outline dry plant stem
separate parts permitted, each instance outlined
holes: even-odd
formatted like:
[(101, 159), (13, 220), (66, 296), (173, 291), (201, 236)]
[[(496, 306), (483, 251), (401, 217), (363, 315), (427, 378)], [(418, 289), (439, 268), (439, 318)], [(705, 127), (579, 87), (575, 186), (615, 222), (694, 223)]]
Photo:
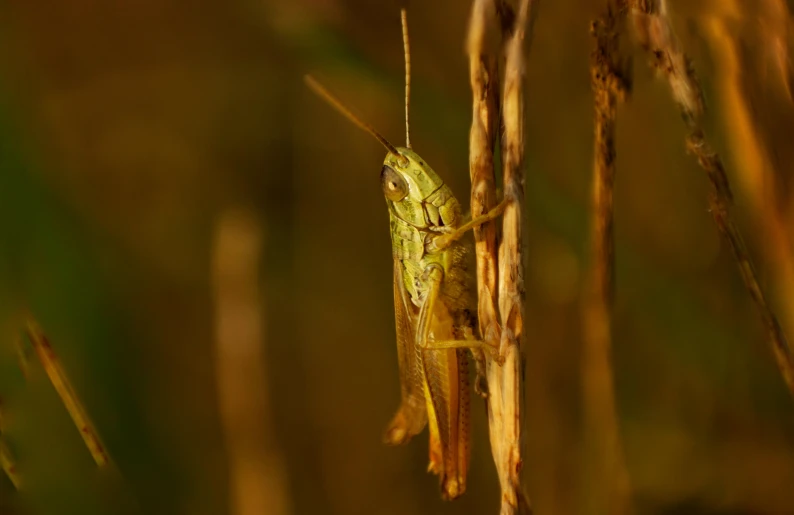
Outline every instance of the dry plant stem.
[[(724, 108), (730, 141), (731, 152), (736, 156), (738, 170), (742, 175), (745, 190), (749, 194), (755, 215), (764, 230), (764, 242), (771, 251), (770, 262), (774, 268), (783, 316), (783, 326), (794, 327), (794, 267), (794, 233), (790, 230), (789, 215), (790, 207), (775, 201), (775, 187), (771, 192), (765, 184), (771, 171), (784, 169), (781, 161), (762, 135), (752, 101), (745, 90), (747, 78), (743, 72), (748, 63), (740, 47), (740, 40), (727, 17), (714, 17), (706, 21), (706, 27), (711, 36), (714, 56), (721, 71), (719, 83), (721, 101)], [(785, 43), (788, 39), (786, 25), (791, 16), (784, 0), (767, 0), (766, 5), (784, 27), (772, 26), (770, 34), (764, 38), (769, 47), (778, 49), (778, 67), (782, 84), (791, 102), (792, 83), (789, 79), (790, 55), (785, 48)]]
[(18, 364), (22, 373), (25, 378), (28, 378), (30, 366), (30, 358), (29, 351), (25, 344), (23, 335), (21, 333), (15, 338), (14, 345), (15, 351), (17, 356)]
[[(505, 514), (531, 513), (529, 499), (522, 489), (520, 477), (522, 462), (521, 432), (523, 389), (521, 342), (523, 334), (523, 272), (521, 222), (523, 191), (523, 48), (530, 5), (528, 1), (522, 1), (517, 17), (507, 3), (497, 0), (495, 6), (503, 32), (507, 57), (505, 80), (503, 117), (505, 129), (503, 144), (504, 156), (505, 198), (509, 200), (503, 219), (503, 239), (498, 242), (495, 224), (487, 224), (475, 232), (480, 330), (484, 339), (498, 348), (505, 362), (501, 365), (489, 355), (485, 358), (489, 397), (487, 401), (491, 447), (501, 486), (500, 513)], [(485, 33), (494, 13), (494, 4), (487, 0), (474, 0), (469, 28), (468, 45), (471, 84), (473, 96), (470, 144), (471, 205), (473, 215), (484, 213), (496, 203), (493, 151), (498, 123), (498, 74), (496, 57), (486, 50)]]
[[(470, 62), (470, 79), (472, 91), (472, 119), (469, 144), (469, 159), (471, 186), (470, 204), (473, 218), (487, 213), (497, 204), (493, 153), (499, 118), (498, 106), (499, 84), (497, 57), (485, 49), (486, 26), (493, 16), (492, 0), (474, 0), (470, 22), (467, 46)], [(477, 268), (478, 316), (480, 333), (486, 342), (498, 349), (500, 338), (500, 330), (497, 308), (497, 294), (498, 252), (496, 222), (491, 222), (474, 228), (474, 233)]]
[(11, 482), (15, 489), (19, 490), (20, 484), (20, 480), (13, 457), (10, 451), (4, 441), (0, 440), (0, 465), (2, 469)]
[(674, 32), (668, 16), (665, 0), (633, 0), (634, 19), (639, 39), (652, 58), (653, 65), (666, 77), (690, 131), (687, 141), (688, 148), (697, 158), (699, 163), (707, 173), (711, 186), (709, 197), (709, 208), (720, 232), (730, 246), (738, 265), (744, 282), (761, 315), (776, 362), (792, 396), (794, 396), (794, 358), (777, 318), (772, 310), (760, 285), (746, 245), (732, 214), (733, 198), (723, 164), (705, 139), (701, 123), (704, 107), (702, 91), (695, 73)]
[(2, 437), (4, 430), (4, 424), (2, 410), (2, 405), (0, 405), (0, 467), (11, 482), (15, 489), (19, 489), (20, 480), (13, 455), (8, 447)]
[(591, 55), (591, 81), (594, 97), (594, 175), (592, 197), (591, 269), (583, 309), (583, 379), (585, 423), (593, 466), (590, 470), (589, 485), (607, 483), (606, 492), (592, 493), (594, 497), (605, 495), (604, 506), (600, 506), (604, 513), (625, 514), (631, 511), (629, 479), (621, 443), (611, 364), (611, 331), (614, 271), (613, 204), (613, 190), (616, 168), (615, 132), (618, 101), (624, 99), (629, 89), (626, 73), (627, 66), (622, 63), (619, 51), (619, 37), (624, 25), (625, 8), (609, 2), (607, 13), (592, 25), (591, 30), (597, 44)]
[(227, 451), (230, 495), (230, 513), (236, 515), (252, 515), (259, 514), (286, 515), (291, 512), (287, 498), (286, 476), (273, 432), (267, 376), (264, 330), (262, 317), (264, 297), (258, 272), (264, 241), (261, 225), (248, 211), (231, 211), (224, 212), (217, 223), (213, 252), (213, 278), (215, 297), (216, 374), (220, 417)]
[[(498, 262), (497, 285), (497, 303), (502, 334), (494, 334), (493, 311), (486, 311), (485, 339), (499, 336), (499, 355), (503, 360), (502, 365), (490, 357), (486, 358), (489, 428), (492, 451), (501, 486), (501, 511), (502, 515), (532, 513), (529, 500), (521, 485), (522, 449), (523, 361), (521, 349), (524, 333), (523, 243), (521, 226), (524, 191), (523, 159), (524, 143), (524, 45), (531, 34), (532, 6), (530, 0), (521, 0), (516, 13), (505, 3), (497, 0), (496, 8), (502, 27), (506, 61), (502, 97), (504, 198), (508, 202), (503, 217), (502, 236), (495, 261), (487, 233), (480, 233), (478, 243), (483, 251), (484, 260), (478, 251), (478, 269), (482, 274), (477, 283), (487, 287), (493, 279), (488, 275), (494, 262)], [(488, 12), (486, 5), (475, 2), (470, 33), (469, 49), (474, 97), (472, 139), (476, 139), (470, 162), (478, 163), (478, 153), (491, 147), (488, 130), (488, 116), (482, 118), (483, 110), (489, 107), (480, 94), (487, 89), (485, 84), (479, 85), (483, 69), (479, 56), (483, 55), (483, 35)], [(473, 185), (472, 197), (475, 203), (487, 200), (487, 179), (483, 170), (483, 180), (477, 175)], [(480, 299), (486, 310), (492, 309), (493, 293), (486, 290), (486, 299)], [(483, 123), (482, 132), (475, 126)]]
[(50, 380), (81, 435), (96, 464), (101, 467), (108, 465), (110, 461), (108, 456), (96, 430), (79, 398), (71, 384), (52, 347), (41, 329), (35, 321), (28, 319), (27, 324), (27, 334), (36, 354), (43, 366)]
[(790, 391), (794, 396), (794, 364), (790, 348), (777, 318), (769, 306), (759, 282), (740, 230), (731, 214), (733, 199), (721, 160), (704, 139), (701, 130), (694, 130), (687, 139), (687, 147), (697, 158), (700, 164), (708, 174), (712, 187), (709, 197), (709, 208), (720, 231), (729, 244), (739, 267), (742, 277), (750, 295), (760, 312), (774, 355), (783, 377)]

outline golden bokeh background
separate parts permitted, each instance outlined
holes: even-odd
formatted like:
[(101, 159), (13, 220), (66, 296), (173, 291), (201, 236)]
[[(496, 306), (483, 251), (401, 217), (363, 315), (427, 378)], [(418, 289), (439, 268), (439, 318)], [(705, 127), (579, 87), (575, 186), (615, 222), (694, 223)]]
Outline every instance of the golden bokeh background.
[[(334, 0), (276, 0), (103, 2), (88, 0), (40, 4), (10, 0), (0, 7), (0, 374), (4, 438), (15, 454), (24, 484), (19, 492), (0, 476), (0, 514), (310, 514), (495, 513), (499, 496), (481, 401), (473, 399), (474, 443), (468, 493), (454, 504), (440, 501), (436, 479), (426, 473), (427, 435), (398, 450), (381, 445), (381, 433), (399, 401), (387, 215), (378, 183), (382, 148), (311, 94), (301, 80), (310, 70), (396, 144), (403, 140), (403, 66), (398, 1)], [(613, 346), (619, 416), (638, 514), (787, 514), (794, 503), (794, 409), (768, 350), (762, 325), (707, 209), (708, 181), (684, 148), (685, 130), (664, 81), (655, 80), (642, 53), (634, 51), (634, 93), (619, 110), (616, 200), (617, 284)], [(594, 514), (588, 493), (600, 486), (587, 472), (580, 381), (580, 298), (587, 262), (593, 110), (589, 79), (590, 22), (605, 5), (601, 0), (542, 1), (527, 65), (526, 291), (527, 295), (525, 484), (539, 514)], [(725, 159), (737, 202), (737, 213), (764, 283), (788, 333), (794, 335), (794, 218), (791, 164), (794, 160), (790, 6), (784, 0), (670, 0), (672, 20), (697, 69), (707, 96), (709, 136)], [(412, 143), (464, 202), (468, 195), (469, 82), (464, 42), (470, 4), (445, 0), (409, 5), (413, 66)], [(115, 472), (98, 471), (40, 366), (32, 364), (26, 380), (14, 355), (21, 309), (32, 312), (51, 339), (114, 459)]]

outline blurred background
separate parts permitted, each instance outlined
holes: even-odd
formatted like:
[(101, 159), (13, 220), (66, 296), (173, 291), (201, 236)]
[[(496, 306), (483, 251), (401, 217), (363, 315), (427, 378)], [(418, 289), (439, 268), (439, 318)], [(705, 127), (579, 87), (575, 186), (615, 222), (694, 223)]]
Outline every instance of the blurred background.
[[(473, 399), (473, 452), (468, 493), (454, 504), (441, 502), (436, 479), (428, 474), (426, 433), (402, 449), (382, 446), (381, 435), (399, 400), (387, 214), (378, 181), (383, 148), (307, 91), (301, 77), (309, 70), (396, 144), (403, 142), (403, 65), (398, 0), (118, 1), (81, 0), (49, 3), (6, 1), (0, 7), (0, 373), (4, 440), (14, 453), (23, 485), (19, 492), (0, 476), (0, 514), (243, 514), (494, 513), (499, 496), (481, 400)], [(614, 350), (619, 416), (638, 514), (782, 514), (794, 511), (794, 408), (766, 345), (764, 332), (728, 249), (720, 240), (707, 208), (705, 175), (684, 150), (685, 131), (665, 83), (655, 79), (636, 51), (634, 97), (619, 110), (616, 201), (617, 281)], [(592, 134), (588, 24), (605, 6), (601, 0), (542, 1), (527, 65), (527, 242), (526, 486), (538, 514), (594, 513), (587, 492), (600, 487), (584, 470), (580, 367), (580, 296), (587, 263)], [(670, 0), (673, 21), (700, 74), (710, 108), (708, 133), (725, 159), (743, 227), (761, 276), (788, 335), (794, 334), (793, 153), (791, 2), (780, 0)], [(412, 143), (467, 205), (470, 96), (464, 41), (470, 3), (444, 0), (409, 5), (413, 66)], [(39, 364), (23, 377), (14, 351), (23, 308), (34, 314), (59, 354), (116, 464), (113, 471), (98, 471)]]

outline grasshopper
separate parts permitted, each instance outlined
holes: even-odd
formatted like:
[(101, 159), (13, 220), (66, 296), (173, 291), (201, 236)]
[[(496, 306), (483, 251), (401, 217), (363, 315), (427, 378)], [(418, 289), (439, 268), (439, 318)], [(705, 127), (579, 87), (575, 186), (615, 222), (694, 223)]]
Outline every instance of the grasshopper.
[(442, 498), (452, 500), (465, 492), (469, 458), (469, 390), (467, 348), (472, 351), (478, 364), (478, 378), (474, 388), (479, 392), (483, 351), (496, 352), (493, 346), (473, 337), (476, 321), (469, 308), (469, 289), (466, 283), (465, 247), (457, 240), (469, 230), (498, 217), (504, 211), (504, 201), (486, 214), (462, 224), (460, 204), (440, 177), (411, 147), (408, 116), (410, 93), (410, 56), (406, 14), (404, 8), (401, 13), (406, 71), (405, 89), (406, 147), (395, 147), (371, 126), (355, 115), (310, 75), (305, 77), (308, 86), (352, 122), (376, 138), (387, 150), (380, 176), (381, 185), (388, 207), (393, 256), (394, 303), (401, 388), (401, 404), (385, 432), (384, 441), (392, 445), (404, 444), (429, 425), (429, 471), (439, 476)]

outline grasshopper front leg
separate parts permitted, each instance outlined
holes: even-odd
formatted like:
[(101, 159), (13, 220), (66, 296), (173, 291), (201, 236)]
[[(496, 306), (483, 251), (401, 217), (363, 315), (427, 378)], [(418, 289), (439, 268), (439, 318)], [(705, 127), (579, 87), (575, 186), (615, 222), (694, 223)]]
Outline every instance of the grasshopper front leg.
[(461, 237), (468, 231), (478, 226), (491, 221), (495, 219), (503, 213), (507, 204), (507, 200), (504, 200), (488, 212), (480, 216), (474, 218), (460, 227), (449, 233), (437, 236), (430, 242), (427, 248), (428, 252), (436, 252), (444, 249), (448, 247), (455, 241)]

